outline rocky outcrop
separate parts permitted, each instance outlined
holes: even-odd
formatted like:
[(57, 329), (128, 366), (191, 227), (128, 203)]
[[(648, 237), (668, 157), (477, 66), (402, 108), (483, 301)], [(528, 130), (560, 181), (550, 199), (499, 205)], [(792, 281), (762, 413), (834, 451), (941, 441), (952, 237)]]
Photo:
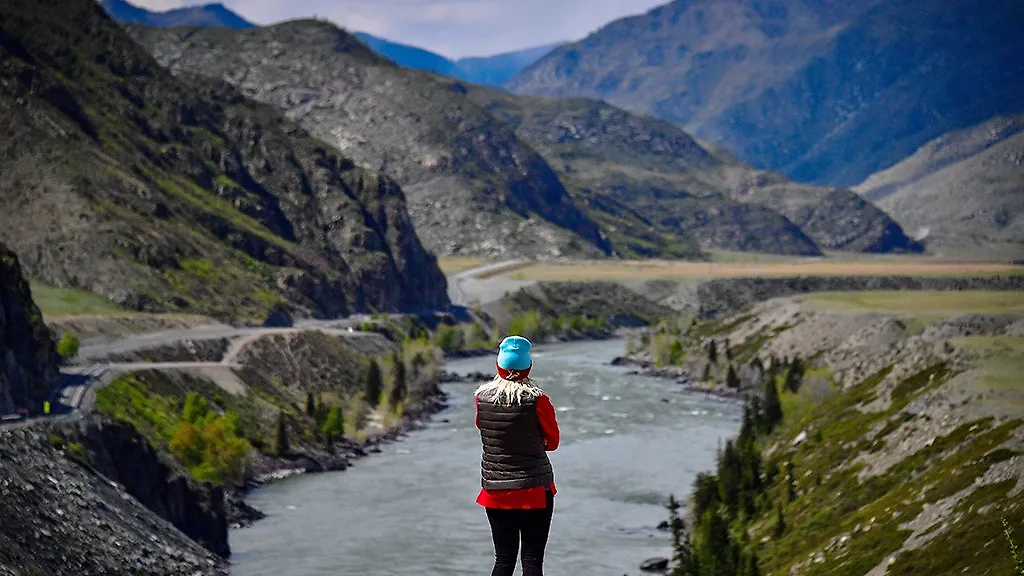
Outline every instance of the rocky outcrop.
[[(189, 538), (170, 523), (153, 513), (129, 492), (75, 459), (84, 456), (81, 445), (67, 444), (63, 450), (52, 447), (46, 431), (34, 428), (0, 429), (0, 555), (0, 574), (37, 574), (43, 576), (221, 576), (227, 573), (225, 562)], [(160, 478), (145, 475), (135, 480), (126, 476), (125, 481), (140, 484), (145, 481), (157, 482), (149, 491), (165, 485)]]
[(28, 274), (59, 287), (84, 288), (103, 295), (129, 310), (198, 312), (221, 319), (264, 320), (272, 308), (287, 301), (297, 315), (331, 317), (354, 311), (413, 311), (448, 308), (445, 279), (433, 255), (424, 250), (410, 220), (403, 189), (378, 171), (357, 168), (354, 162), (270, 108), (247, 99), (225, 83), (194, 77), (175, 78), (158, 64), (91, 0), (0, 4), (0, 173), (5, 174), (0, 184), (0, 238), (18, 251)]
[(60, 362), (51, 335), (43, 322), (41, 313), (32, 299), (28, 283), (24, 278), (16, 255), (0, 243), (0, 414), (7, 414), (23, 408), (35, 413), (41, 410), (43, 402), (49, 393), (59, 382), (58, 366)]
[(191, 481), (186, 473), (168, 457), (157, 450), (130, 425), (107, 421), (99, 417), (94, 417), (68, 432), (69, 440), (81, 443), (87, 451), (91, 465), (100, 473), (123, 486), (125, 491), (147, 508), (172, 524), (186, 535), (221, 557), (227, 558), (230, 554), (224, 494), (221, 488), (210, 484), (201, 484)]

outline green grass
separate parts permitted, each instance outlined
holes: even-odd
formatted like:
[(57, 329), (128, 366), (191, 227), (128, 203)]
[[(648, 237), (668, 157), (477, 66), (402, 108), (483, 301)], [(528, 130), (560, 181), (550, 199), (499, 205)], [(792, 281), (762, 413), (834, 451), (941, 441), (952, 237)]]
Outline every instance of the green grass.
[(74, 315), (95, 315), (124, 314), (125, 311), (112, 302), (97, 294), (83, 290), (58, 288), (36, 281), (30, 281), (31, 289), (33, 299), (44, 315), (51, 316)]
[(878, 312), (943, 317), (971, 313), (1024, 313), (1024, 292), (1018, 291), (868, 291), (866, 292), (840, 292), (824, 293), (802, 296), (797, 299), (824, 309), (857, 312)]
[(993, 391), (998, 392), (1024, 392), (1024, 378), (1020, 375), (1024, 374), (1024, 337), (995, 336), (997, 337), (966, 337), (953, 339), (952, 343), (956, 346), (970, 349), (981, 355), (981, 376), (973, 381), (973, 388), (980, 393)]

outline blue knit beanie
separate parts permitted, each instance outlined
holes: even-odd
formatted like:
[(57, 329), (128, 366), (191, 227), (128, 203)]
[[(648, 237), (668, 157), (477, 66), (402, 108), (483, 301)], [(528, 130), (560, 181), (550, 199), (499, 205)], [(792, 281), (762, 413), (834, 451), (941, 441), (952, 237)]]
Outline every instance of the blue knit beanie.
[(502, 341), (499, 346), (499, 352), (497, 358), (497, 363), (498, 367), (509, 370), (528, 370), (532, 365), (532, 360), (530, 354), (532, 347), (531, 342), (526, 338), (519, 336), (509, 336)]

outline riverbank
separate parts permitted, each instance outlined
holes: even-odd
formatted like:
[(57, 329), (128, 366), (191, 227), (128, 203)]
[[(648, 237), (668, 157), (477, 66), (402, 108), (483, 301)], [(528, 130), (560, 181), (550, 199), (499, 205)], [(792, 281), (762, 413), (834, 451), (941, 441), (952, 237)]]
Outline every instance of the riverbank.
[(381, 447), (400, 441), (412, 432), (423, 429), (437, 414), (448, 408), (448, 395), (439, 387), (425, 405), (413, 413), (404, 414), (399, 424), (389, 429), (371, 435), (361, 442), (346, 442), (342, 452), (323, 459), (300, 457), (293, 460), (266, 458), (256, 466), (257, 471), (253, 477), (241, 485), (228, 488), (225, 495), (228, 511), (229, 528), (233, 530), (245, 528), (267, 517), (264, 512), (250, 505), (246, 501), (253, 491), (296, 475), (346, 471), (358, 461), (381, 451)]

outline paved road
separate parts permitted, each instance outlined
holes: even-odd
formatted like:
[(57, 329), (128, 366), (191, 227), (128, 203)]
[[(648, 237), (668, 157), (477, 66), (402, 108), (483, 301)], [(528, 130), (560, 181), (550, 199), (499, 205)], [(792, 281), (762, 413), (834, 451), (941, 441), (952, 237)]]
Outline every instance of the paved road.
[[(90, 411), (95, 402), (96, 391), (121, 374), (145, 369), (190, 370), (216, 368), (238, 368), (237, 357), (247, 344), (261, 337), (277, 334), (288, 334), (311, 330), (319, 330), (332, 335), (357, 338), (377, 335), (351, 330), (371, 318), (361, 314), (338, 320), (300, 320), (290, 328), (236, 327), (224, 325), (204, 326), (132, 335), (121, 340), (85, 346), (79, 350), (79, 360), (89, 363), (62, 368), (61, 384), (50, 394), (51, 410), (50, 420), (71, 418)], [(218, 362), (112, 363), (104, 359), (111, 355), (169, 345), (188, 340), (206, 340), (227, 339), (232, 341), (223, 358)], [(523, 260), (509, 260), (460, 272), (448, 277), (449, 294), (453, 304), (463, 306), (482, 299), (474, 290), (475, 276), (520, 264)], [(25, 421), (0, 421), (0, 427), (8, 429), (32, 425), (42, 418), (36, 417)], [(464, 288), (467, 283), (471, 286), (469, 292)]]
[(521, 264), (525, 260), (508, 260), (463, 271), (449, 276), (448, 281), (448, 294), (453, 305), (467, 307), (476, 302), (481, 302), (485, 303), (492, 300), (486, 292), (478, 289), (484, 283), (474, 278), (479, 275), (512, 267)]

